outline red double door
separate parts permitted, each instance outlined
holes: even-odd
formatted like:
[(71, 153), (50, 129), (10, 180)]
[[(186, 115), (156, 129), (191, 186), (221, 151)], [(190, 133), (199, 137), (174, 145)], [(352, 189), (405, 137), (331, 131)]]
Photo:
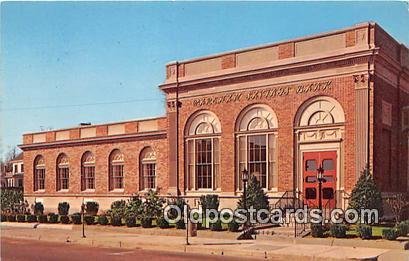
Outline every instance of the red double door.
[(335, 206), (336, 177), (337, 177), (337, 151), (321, 151), (317, 152), (303, 152), (303, 186), (304, 202), (310, 207), (319, 207), (319, 184), (317, 176), (317, 171), (321, 166), (324, 171), (323, 176), (325, 180), (322, 184), (321, 193), (323, 208), (334, 208)]

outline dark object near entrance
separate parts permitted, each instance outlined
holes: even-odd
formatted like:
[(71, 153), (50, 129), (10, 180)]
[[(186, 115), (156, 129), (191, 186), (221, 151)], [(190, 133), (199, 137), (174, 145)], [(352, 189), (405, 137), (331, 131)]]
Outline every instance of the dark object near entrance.
[(347, 227), (345, 225), (341, 224), (332, 224), (330, 228), (331, 235), (334, 237), (339, 238), (345, 238), (346, 236)]
[(323, 224), (311, 224), (311, 236), (315, 238), (320, 238), (324, 237), (324, 232), (325, 230), (323, 226), (321, 225)]

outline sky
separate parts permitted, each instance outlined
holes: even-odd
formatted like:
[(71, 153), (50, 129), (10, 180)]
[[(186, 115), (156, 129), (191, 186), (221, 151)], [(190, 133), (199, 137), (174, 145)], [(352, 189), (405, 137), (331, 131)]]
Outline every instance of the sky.
[(367, 21), (376, 21), (397, 40), (409, 46), (409, 5), (404, 2), (177, 2), (1, 2), (0, 29), (1, 33), (0, 64), (0, 156), (5, 154), (10, 148), (22, 143), (22, 134), (51, 128), (56, 129), (75, 126), (82, 122), (100, 123), (159, 116), (165, 113), (164, 96), (157, 87), (165, 80), (165, 66), (168, 62), (193, 58), (211, 54), (289, 39), (343, 28)]

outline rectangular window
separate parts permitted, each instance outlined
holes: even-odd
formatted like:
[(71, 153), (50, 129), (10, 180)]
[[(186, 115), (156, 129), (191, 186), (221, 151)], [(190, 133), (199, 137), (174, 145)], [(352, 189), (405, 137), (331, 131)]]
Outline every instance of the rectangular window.
[(111, 171), (110, 190), (117, 189), (123, 189), (123, 172), (124, 166), (121, 164), (115, 164), (110, 166), (111, 168), (110, 173)]
[(209, 137), (209, 139), (199, 139), (195, 141), (196, 153), (196, 187), (199, 189), (212, 189), (212, 141)]
[(21, 172), (24, 172), (24, 164), (21, 164), (21, 168), (20, 166), (21, 169)]
[(192, 190), (195, 189), (194, 168), (195, 168), (194, 159), (194, 151), (195, 153), (194, 146), (194, 140), (188, 140), (187, 143), (187, 155), (188, 167), (187, 165), (188, 173), (188, 178), (187, 176), (188, 184), (188, 189)]
[(95, 167), (93, 166), (83, 166), (83, 175), (82, 190), (93, 189), (95, 189)]
[(68, 167), (60, 168), (62, 167), (58, 168), (58, 172), (57, 179), (58, 177), (57, 184), (57, 190), (68, 190), (69, 188), (69, 169)]
[(35, 179), (34, 190), (36, 191), (40, 190), (44, 190), (45, 188), (45, 169), (41, 168), (42, 169), (36, 169), (35, 172)]
[(248, 160), (249, 174), (255, 176), (260, 183), (263, 188), (266, 188), (267, 180), (267, 146), (266, 135), (253, 135), (248, 137)]
[(156, 173), (156, 164), (154, 163), (146, 163), (142, 165), (143, 169), (143, 176), (144, 188), (147, 189), (153, 189), (157, 186), (155, 185)]
[(16, 165), (18, 164), (14, 165), (14, 173), (18, 173), (18, 165)]

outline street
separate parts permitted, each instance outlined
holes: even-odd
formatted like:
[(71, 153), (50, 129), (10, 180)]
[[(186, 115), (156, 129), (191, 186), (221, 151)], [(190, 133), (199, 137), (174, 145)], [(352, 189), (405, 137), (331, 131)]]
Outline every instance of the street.
[(238, 258), (206, 255), (168, 252), (158, 251), (150, 251), (138, 249), (131, 250), (129, 249), (102, 248), (81, 246), (68, 243), (51, 243), (40, 241), (8, 239), (9, 238), (1, 238), (1, 260), (7, 261), (12, 260), (16, 261), (37, 260), (45, 261), (50, 260), (54, 261), (97, 260), (168, 260), (238, 260)]

